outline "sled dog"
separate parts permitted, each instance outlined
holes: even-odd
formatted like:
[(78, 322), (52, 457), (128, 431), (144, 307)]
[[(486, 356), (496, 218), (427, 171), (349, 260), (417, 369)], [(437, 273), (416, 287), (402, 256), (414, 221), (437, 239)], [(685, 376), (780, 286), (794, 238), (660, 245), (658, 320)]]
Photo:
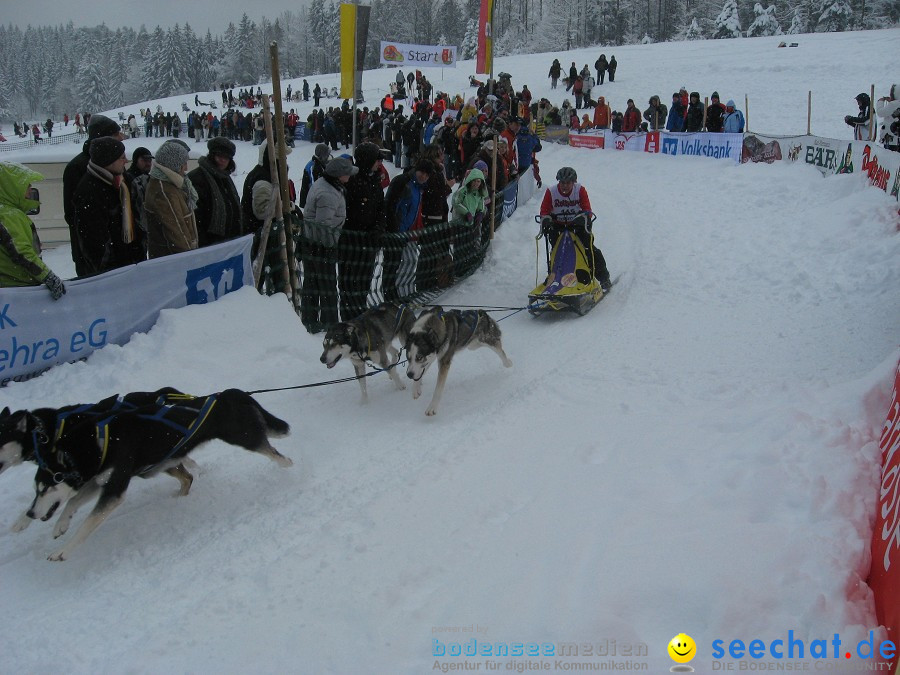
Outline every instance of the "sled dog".
[(391, 302), (386, 302), (365, 312), (354, 319), (333, 325), (327, 330), (323, 342), (323, 352), (319, 360), (330, 369), (343, 358), (348, 358), (353, 365), (361, 391), (361, 402), (367, 402), (365, 366), (366, 361), (370, 361), (379, 367), (385, 369), (398, 389), (406, 388), (393, 366), (397, 363), (400, 351), (394, 345), (394, 340), (398, 338), (401, 349), (415, 320), (415, 314), (406, 306)]
[(487, 346), (497, 354), (505, 367), (511, 367), (512, 363), (503, 350), (500, 327), (484, 310), (462, 312), (457, 310), (445, 311), (440, 307), (434, 307), (423, 312), (412, 326), (406, 342), (406, 348), (408, 360), (407, 377), (413, 380), (413, 398), (417, 399), (421, 394), (422, 387), (421, 380), (430, 365), (438, 361), (438, 374), (436, 388), (425, 415), (434, 415), (441, 398), (452, 359), (457, 352)]
[(31, 506), (13, 527), (24, 530), (30, 519), (49, 520), (63, 502), (70, 500), (54, 529), (54, 538), (65, 534), (76, 510), (95, 495), (99, 495), (95, 507), (69, 542), (47, 559), (57, 561), (66, 559), (110, 514), (122, 502), (131, 478), (152, 476), (164, 470), (182, 483), (182, 494), (186, 494), (192, 478), (185, 465), (196, 466), (186, 455), (206, 441), (217, 439), (267, 456), (284, 468), (293, 463), (270, 445), (268, 437), (288, 435), (289, 425), (267, 411), (243, 390), (231, 389), (205, 397), (185, 397), (179, 404), (159, 403), (113, 413), (102, 419), (87, 420), (65, 429), (51, 442), (45, 420), (30, 411), (2, 412), (0, 447), (6, 447), (8, 443), (22, 445), (21, 457), (31, 456), (38, 465), (35, 481), (35, 497)]

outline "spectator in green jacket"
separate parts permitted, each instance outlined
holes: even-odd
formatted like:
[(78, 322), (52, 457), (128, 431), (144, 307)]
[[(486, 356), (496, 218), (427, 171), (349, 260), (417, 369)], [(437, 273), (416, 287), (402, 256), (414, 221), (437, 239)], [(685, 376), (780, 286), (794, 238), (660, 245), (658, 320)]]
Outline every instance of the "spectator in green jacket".
[(66, 292), (62, 281), (45, 265), (40, 256), (40, 243), (35, 226), (27, 215), (40, 207), (31, 184), (44, 179), (42, 175), (19, 164), (0, 162), (0, 287), (17, 287), (43, 284), (47, 286), (54, 300), (59, 299)]

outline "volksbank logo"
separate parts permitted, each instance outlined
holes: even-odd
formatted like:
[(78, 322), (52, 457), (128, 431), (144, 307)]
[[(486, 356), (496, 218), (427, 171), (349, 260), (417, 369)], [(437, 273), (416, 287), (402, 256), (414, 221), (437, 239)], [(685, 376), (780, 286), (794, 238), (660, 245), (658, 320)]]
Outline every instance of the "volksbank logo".
[(671, 137), (664, 137), (663, 140), (662, 150), (662, 154), (674, 155), (678, 155), (678, 139)]
[(732, 153), (735, 148), (734, 144), (726, 141), (725, 143), (713, 143), (710, 139), (705, 142), (698, 139), (692, 141), (688, 140), (681, 141), (679, 153), (683, 155), (717, 158), (725, 158), (732, 157)]

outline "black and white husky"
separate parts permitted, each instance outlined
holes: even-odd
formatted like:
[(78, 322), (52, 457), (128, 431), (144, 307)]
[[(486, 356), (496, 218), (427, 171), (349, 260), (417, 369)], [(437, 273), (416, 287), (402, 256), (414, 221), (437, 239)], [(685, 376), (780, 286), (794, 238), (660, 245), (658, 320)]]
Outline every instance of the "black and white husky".
[(432, 400), (426, 412), (428, 416), (434, 415), (441, 398), (453, 356), (464, 349), (475, 349), (486, 346), (493, 350), (500, 358), (505, 367), (511, 367), (512, 363), (503, 350), (500, 329), (497, 323), (483, 310), (461, 312), (457, 310), (445, 311), (440, 307), (433, 307), (420, 314), (410, 330), (406, 343), (408, 361), (407, 376), (413, 380), (413, 398), (417, 399), (421, 394), (422, 387), (421, 380), (429, 366), (437, 360), (439, 366), (437, 382)]
[[(354, 319), (333, 325), (327, 330), (323, 342), (323, 352), (319, 360), (330, 369), (334, 367), (341, 359), (346, 358), (352, 363), (360, 386), (362, 403), (367, 401), (365, 362), (369, 361), (386, 370), (397, 388), (403, 390), (405, 386), (393, 367), (397, 363), (400, 351), (415, 320), (415, 314), (406, 306), (391, 302), (386, 302), (365, 312)], [(399, 340), (400, 350), (393, 345), (395, 339)]]
[(267, 456), (284, 468), (293, 463), (270, 445), (268, 437), (289, 434), (289, 425), (267, 411), (243, 390), (231, 389), (205, 397), (185, 397), (177, 403), (154, 404), (113, 412), (107, 416), (70, 424), (66, 418), (61, 428), (49, 409), (0, 413), (0, 446), (8, 457), (16, 455), (39, 464), (35, 479), (36, 496), (30, 508), (15, 524), (14, 529), (24, 529), (32, 519), (49, 520), (63, 502), (69, 501), (54, 529), (54, 538), (65, 533), (76, 510), (93, 497), (99, 495), (93, 510), (70, 541), (48, 559), (63, 560), (95, 530), (122, 501), (131, 479), (137, 476), (148, 477), (164, 471), (177, 478), (185, 495), (192, 479), (187, 467), (196, 466), (186, 455), (206, 441), (217, 439)]

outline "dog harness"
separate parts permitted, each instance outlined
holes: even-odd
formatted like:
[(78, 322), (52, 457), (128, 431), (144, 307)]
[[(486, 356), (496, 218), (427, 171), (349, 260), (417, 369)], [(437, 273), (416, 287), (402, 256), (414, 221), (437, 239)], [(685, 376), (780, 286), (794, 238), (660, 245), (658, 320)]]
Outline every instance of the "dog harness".
[[(459, 317), (459, 323), (465, 326), (469, 329), (469, 334), (459, 343), (465, 347), (472, 339), (476, 330), (480, 316), (477, 310), (469, 310), (461, 311), (451, 310)], [(444, 321), (445, 312), (442, 310), (438, 316)]]
[[(190, 408), (169, 403), (165, 403), (161, 401), (194, 400), (198, 397), (185, 394), (168, 394), (157, 399), (160, 406), (153, 414), (137, 413), (138, 418), (159, 422), (174, 430), (181, 435), (179, 439), (162, 460), (140, 471), (139, 475), (151, 471), (154, 467), (167, 461), (195, 436), (205, 422), (217, 401), (217, 394), (213, 394), (204, 398), (202, 403), (198, 409)], [(100, 453), (100, 468), (104, 465), (110, 441), (109, 426), (117, 415), (113, 414), (102, 420), (97, 422), (95, 431)], [(174, 408), (180, 411), (190, 411), (196, 413), (194, 419), (186, 427), (166, 417)]]

